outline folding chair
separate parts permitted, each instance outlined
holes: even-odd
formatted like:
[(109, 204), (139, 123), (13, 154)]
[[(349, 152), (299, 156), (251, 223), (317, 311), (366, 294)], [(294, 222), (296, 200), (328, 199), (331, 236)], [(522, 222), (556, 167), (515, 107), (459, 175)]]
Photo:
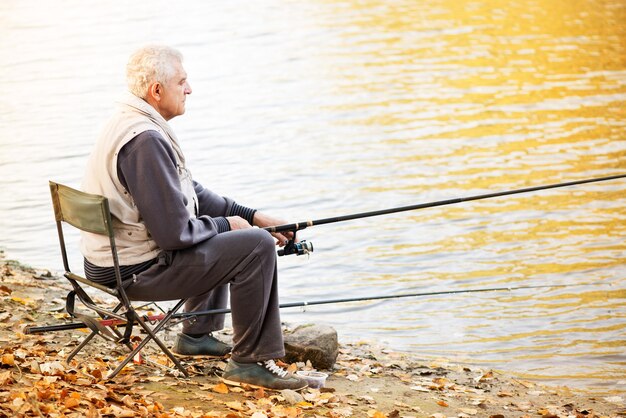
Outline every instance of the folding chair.
[[(185, 299), (178, 301), (153, 328), (147, 325), (130, 302), (123, 286), (115, 242), (108, 199), (102, 196), (82, 192), (60, 184), (49, 181), (62, 257), (65, 270), (64, 276), (69, 280), (73, 289), (67, 294), (66, 309), (68, 314), (80, 320), (92, 331), (67, 357), (67, 363), (90, 342), (97, 334), (108, 340), (123, 344), (132, 351), (107, 377), (115, 377), (129, 361), (135, 357), (149, 341), (153, 340), (187, 378), (188, 373), (178, 360), (155, 334), (169, 323), (173, 316), (184, 304)], [(69, 265), (63, 230), (63, 221), (80, 230), (109, 237), (116, 279), (116, 285), (112, 288), (91, 281), (85, 277), (73, 273)], [(88, 294), (83, 286), (89, 286), (116, 298), (118, 302), (113, 310), (98, 306)], [(138, 324), (147, 334), (136, 347), (131, 346), (130, 339), (134, 324)], [(116, 319), (125, 322), (125, 334), (120, 333), (116, 325), (104, 326), (101, 320)], [(74, 311), (76, 298), (88, 309), (98, 314), (99, 318)]]

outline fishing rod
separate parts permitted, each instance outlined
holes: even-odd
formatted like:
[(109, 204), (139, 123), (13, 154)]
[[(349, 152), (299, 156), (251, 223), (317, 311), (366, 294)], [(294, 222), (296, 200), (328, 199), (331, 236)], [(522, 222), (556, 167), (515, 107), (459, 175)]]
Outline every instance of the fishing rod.
[[(484, 194), (406, 206), (329, 218), (301, 222), (263, 228), (270, 232), (283, 232), (290, 231), (294, 232), (293, 237), (283, 249), (279, 250), (278, 255), (298, 254), (297, 255), (307, 254), (313, 250), (312, 243), (304, 241), (295, 242), (295, 232), (313, 226), (383, 215), (426, 208), (448, 205), (464, 202), (550, 189), (611, 180), (626, 178), (626, 174), (573, 181)], [(278, 305), (280, 308), (297, 307), (302, 307), (325, 304), (410, 297), (431, 296), (448, 294), (469, 293), (510, 290), (533, 289), (537, 288), (579, 286), (577, 285), (543, 285), (541, 286), (529, 286), (490, 288), (403, 294), (357, 298), (338, 299), (307, 302), (297, 302)], [(81, 322), (51, 326), (35, 327), (25, 327), (24, 334), (30, 334), (52, 331), (84, 328), (87, 326)], [(172, 317), (184, 319), (198, 315), (221, 314), (229, 313), (231, 309), (219, 309), (190, 313), (177, 313)], [(114, 319), (104, 319), (100, 322), (106, 326), (113, 326), (126, 325), (125, 321)], [(143, 316), (148, 322), (162, 319), (163, 315)]]
[[(309, 306), (331, 304), (380, 300), (414, 297), (434, 296), (456, 294), (519, 290), (547, 288), (561, 288), (579, 286), (592, 286), (604, 284), (600, 282), (557, 285), (535, 285), (511, 287), (498, 287), (458, 290), (437, 291), (373, 296), (309, 301), (284, 303), (279, 305), (279, 308), (286, 308), (301, 307), (305, 308)], [(29, 326), (23, 329), (24, 334), (38, 334), (47, 332), (87, 328), (87, 325), (81, 322), (47, 326)], [(226, 308), (201, 311), (176, 313), (171, 316), (183, 320), (192, 318), (196, 316), (200, 316), (231, 313), (231, 309)], [(98, 321), (103, 326), (125, 326), (127, 321), (118, 319), (103, 319)], [(149, 322), (159, 321), (165, 318), (166, 314), (158, 314), (154, 315), (146, 315), (142, 316), (143, 320)]]
[(313, 247), (311, 243), (304, 240), (299, 242), (295, 242), (295, 232), (309, 227), (314, 226), (351, 220), (415, 210), (460, 203), (470, 201), (480, 200), (504, 196), (531, 192), (549, 189), (565, 187), (589, 183), (613, 180), (622, 178), (626, 178), (626, 174), (621, 174), (604, 177), (586, 179), (531, 187), (456, 198), (412, 205), (347, 215), (300, 222), (263, 228), (270, 232), (293, 232), (294, 239), (289, 240), (283, 249), (279, 250), (278, 255), (282, 256), (292, 254), (300, 255), (307, 254), (313, 251)]

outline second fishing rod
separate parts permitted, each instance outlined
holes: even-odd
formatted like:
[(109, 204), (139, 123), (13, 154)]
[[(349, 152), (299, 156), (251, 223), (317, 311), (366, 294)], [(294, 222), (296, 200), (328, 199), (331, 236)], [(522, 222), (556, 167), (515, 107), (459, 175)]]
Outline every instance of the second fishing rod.
[[(291, 302), (280, 304), (279, 309), (300, 307), (304, 309), (310, 306), (335, 304), (355, 302), (376, 301), (382, 301), (392, 299), (412, 298), (434, 296), (453, 295), (473, 293), (496, 292), (505, 291), (547, 289), (567, 288), (577, 286), (599, 286), (605, 284), (600, 282), (590, 282), (592, 283), (569, 284), (532, 285), (522, 286), (495, 287), (451, 290), (445, 290), (396, 294), (358, 297), (353, 297), (307, 301)], [(56, 325), (40, 326), (26, 326), (23, 331), (26, 334), (38, 334), (53, 331), (57, 331), (88, 328), (88, 324), (81, 322), (75, 322)], [(218, 308), (209, 310), (189, 312), (182, 312), (173, 314), (172, 318), (187, 320), (200, 316), (232, 313), (232, 310), (228, 308)], [(101, 319), (97, 321), (101, 326), (126, 326), (126, 320), (113, 318)], [(166, 313), (160, 314), (148, 314), (141, 317), (145, 321), (159, 321), (166, 317)]]
[(538, 191), (557, 188), (569, 187), (583, 184), (601, 182), (619, 179), (626, 178), (626, 174), (619, 174), (610, 176), (595, 178), (591, 178), (566, 182), (509, 190), (449, 199), (379, 210), (352, 214), (341, 216), (299, 222), (263, 228), (270, 232), (293, 232), (293, 237), (277, 254), (281, 256), (293, 254), (300, 255), (308, 254), (313, 251), (313, 244), (304, 240), (298, 242), (296, 238), (296, 232), (309, 227), (352, 220), (384, 215), (435, 207), (456, 204), (469, 201), (473, 201)]

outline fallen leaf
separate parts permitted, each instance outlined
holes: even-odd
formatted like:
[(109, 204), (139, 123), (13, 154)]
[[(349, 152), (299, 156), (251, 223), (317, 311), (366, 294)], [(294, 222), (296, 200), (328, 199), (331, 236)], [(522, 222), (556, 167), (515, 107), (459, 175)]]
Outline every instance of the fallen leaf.
[(1, 371), (0, 374), (0, 386), (5, 386), (13, 382), (12, 373), (9, 369), (5, 371)]
[(2, 355), (2, 360), (1, 358), (2, 365), (13, 366), (15, 363), (15, 359), (13, 354), (8, 354), (8, 353)]
[(32, 360), (30, 363), (26, 364), (26, 368), (30, 370), (31, 373), (40, 374), (41, 374), (41, 370), (39, 364), (36, 360)]
[(266, 398), (267, 396), (264, 389), (262, 388), (258, 388), (254, 391), (253, 396), (254, 398), (259, 399)]
[(449, 405), (445, 401), (441, 400), (437, 401), (437, 404), (443, 407), (448, 407)]
[(13, 410), (20, 410), (24, 404), (25, 403), (24, 399), (20, 398), (15, 398), (12, 403), (11, 405)]
[(12, 302), (13, 301), (21, 304), (25, 306), (29, 306), (32, 307), (36, 306), (36, 302), (33, 300), (29, 298), (23, 298), (15, 296), (11, 297)]
[(477, 406), (484, 406), (486, 401), (486, 399), (484, 398), (472, 398), (471, 404)]
[(523, 386), (527, 388), (533, 388), (536, 386), (533, 383), (521, 380), (514, 379), (514, 381), (515, 381)]
[(220, 383), (212, 387), (212, 390), (217, 393), (224, 394), (225, 394), (229, 393), (229, 389), (224, 383)]
[(109, 410), (109, 414), (113, 415), (117, 418), (132, 418), (136, 416), (133, 410), (125, 409), (119, 407), (115, 405), (111, 405), (107, 408), (104, 408)]
[(37, 400), (41, 401), (49, 399), (53, 396), (53, 391), (49, 389), (46, 389), (42, 391), (37, 391)]
[(539, 396), (545, 394), (546, 392), (542, 390), (537, 390), (533, 391), (530, 391), (526, 394), (533, 396)]
[(72, 397), (67, 397), (63, 405), (67, 408), (73, 408), (77, 407), (80, 403), (80, 400)]
[(128, 407), (132, 408), (133, 407), (135, 406), (135, 403), (133, 399), (130, 395), (127, 395), (122, 398), (122, 403)]
[(75, 380), (77, 381), (73, 382), (79, 386), (91, 386), (91, 381), (90, 379), (86, 379), (82, 378), (81, 379), (77, 379)]
[(346, 408), (336, 408), (330, 411), (329, 410), (328, 416), (332, 418), (336, 418), (347, 417), (352, 416), (353, 412), (352, 408), (348, 407), (344, 407)]
[(237, 401), (233, 401), (229, 402), (225, 402), (224, 405), (225, 405), (229, 408), (239, 411), (244, 411), (247, 409), (241, 402)]
[(41, 380), (42, 383), (49, 386), (50, 385), (58, 381), (59, 380), (59, 376), (44, 376)]
[(102, 380), (103, 376), (102, 370), (98, 369), (93, 369), (95, 370), (90, 371), (90, 375), (94, 377), (94, 378), (98, 380)]
[(75, 383), (78, 379), (78, 375), (74, 373), (67, 373), (63, 375), (63, 380), (69, 383)]
[(40, 369), (42, 374), (47, 375), (56, 375), (60, 374), (64, 371), (64, 367), (62, 363), (59, 361), (55, 361), (51, 362), (47, 362), (40, 364)]
[(519, 410), (523, 411), (527, 411), (531, 409), (532, 407), (531, 403), (529, 402), (519, 402), (514, 404)]
[(477, 381), (482, 382), (489, 380), (493, 378), (493, 373), (494, 372), (490, 371), (486, 373), (485, 373), (477, 379)]

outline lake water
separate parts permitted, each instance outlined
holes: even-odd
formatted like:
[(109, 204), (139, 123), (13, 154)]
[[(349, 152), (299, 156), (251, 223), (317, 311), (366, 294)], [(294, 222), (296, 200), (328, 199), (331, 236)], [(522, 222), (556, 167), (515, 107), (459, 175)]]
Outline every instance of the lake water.
[[(172, 121), (196, 179), (217, 192), (294, 222), (524, 187), (626, 173), (626, 3), (622, 0), (523, 0), (508, 2), (489, 0), (239, 1), (145, 1), (124, 2), (3, 0), (0, 5), (0, 243), (7, 256), (38, 267), (61, 270), (47, 183), (50, 179), (78, 187), (91, 144), (124, 87), (124, 65), (131, 50), (146, 43), (168, 43), (182, 50), (193, 91), (187, 102), (187, 114)], [(280, 258), (280, 291), (283, 302), (449, 290), (555, 284), (570, 287), (399, 299), (283, 310), (288, 323), (319, 322), (337, 327), (342, 342), (367, 340), (432, 359), (441, 356), (483, 367), (509, 370), (524, 378), (605, 393), (626, 393), (626, 180), (617, 180), (314, 227), (300, 234), (316, 246), (312, 256)]]

